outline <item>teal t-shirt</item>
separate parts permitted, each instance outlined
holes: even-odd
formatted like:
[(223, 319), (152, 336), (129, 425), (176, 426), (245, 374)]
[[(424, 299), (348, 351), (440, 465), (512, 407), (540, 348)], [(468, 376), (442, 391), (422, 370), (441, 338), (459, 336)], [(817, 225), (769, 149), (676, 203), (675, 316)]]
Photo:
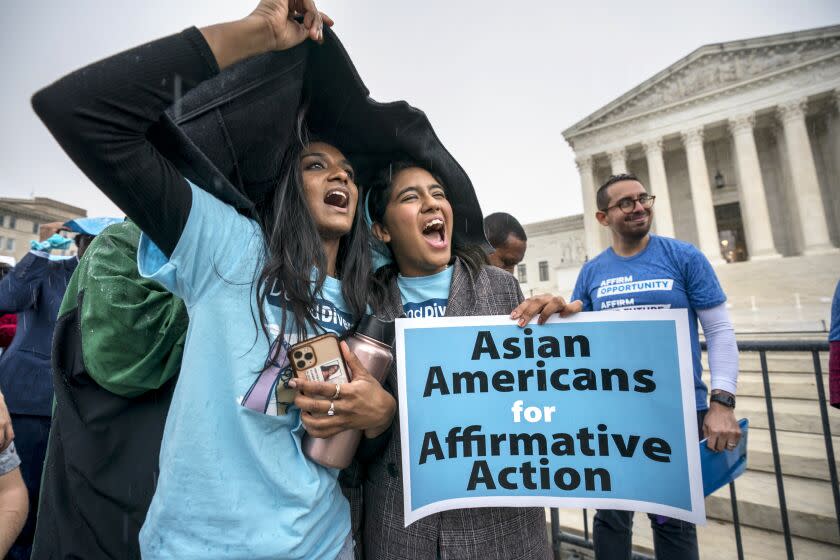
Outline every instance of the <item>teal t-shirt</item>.
[(451, 266), (434, 275), (418, 277), (409, 277), (399, 276), (398, 280), (404, 312), (408, 318), (444, 317), (448, 304), (450, 287), (452, 279), (453, 269)]
[[(303, 431), (298, 408), (279, 415), (252, 410), (240, 404), (266, 364), (271, 343), (259, 328), (254, 281), (264, 253), (264, 242), (258, 225), (192, 184), (192, 206), (185, 229), (169, 260), (144, 234), (137, 253), (141, 275), (157, 280), (185, 302), (190, 318), (180, 374), (165, 426), (160, 457), (160, 479), (139, 538), (143, 559), (173, 558), (184, 559), (290, 559), (335, 558), (350, 530), (349, 506), (337, 483), (337, 470), (324, 468), (305, 458), (300, 447)], [(322, 326), (334, 332), (342, 332), (350, 322), (337, 279), (328, 279), (313, 314)], [(273, 336), (280, 331), (282, 294), (273, 294), (265, 309)]]

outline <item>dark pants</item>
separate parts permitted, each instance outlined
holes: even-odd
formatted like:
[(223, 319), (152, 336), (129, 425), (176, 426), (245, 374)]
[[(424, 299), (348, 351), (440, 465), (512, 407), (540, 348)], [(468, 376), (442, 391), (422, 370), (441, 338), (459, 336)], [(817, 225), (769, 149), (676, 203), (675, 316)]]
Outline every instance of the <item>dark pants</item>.
[(28, 560), (30, 557), (36, 522), (41, 479), (51, 421), (50, 417), (27, 415), (10, 414), (15, 435), (14, 443), (21, 462), (21, 474), (28, 491), (29, 501), (29, 513), (24, 528), (11, 548), (6, 559), (11, 560)]
[[(593, 526), (593, 537), (595, 556), (597, 560), (630, 560), (632, 552), (632, 534), (633, 512), (618, 510), (597, 510)], [(653, 532), (655, 555), (658, 560), (699, 560), (699, 552), (695, 525), (690, 523), (674, 519), (649, 515)], [(702, 426), (706, 411), (697, 411), (698, 433), (702, 439)]]

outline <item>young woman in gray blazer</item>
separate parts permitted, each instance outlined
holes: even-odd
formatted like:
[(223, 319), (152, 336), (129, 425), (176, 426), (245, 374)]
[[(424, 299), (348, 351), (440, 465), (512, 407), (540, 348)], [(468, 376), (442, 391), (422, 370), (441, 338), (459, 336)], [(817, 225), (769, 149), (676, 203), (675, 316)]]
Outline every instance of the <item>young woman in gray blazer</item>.
[[(374, 309), (379, 316), (390, 319), (406, 314), (410, 317), (442, 316), (509, 315), (523, 325), (539, 312), (542, 322), (555, 311), (564, 316), (579, 310), (578, 301), (567, 305), (560, 297), (540, 296), (525, 301), (517, 280), (510, 274), (486, 263), (483, 250), (463, 245), (464, 231), (483, 226), (455, 214), (442, 181), (419, 164), (405, 162), (390, 165), (372, 186), (367, 206), (374, 236), (385, 244), (393, 262), (378, 269), (372, 289)], [(484, 508), (452, 510), (430, 515), (404, 528), (399, 419), (397, 414), (383, 451), (370, 461), (363, 485), (364, 491), (363, 540), (365, 557), (371, 560), (410, 559), (478, 559), (531, 560), (551, 557), (546, 534), (546, 521), (544, 508)], [(383, 384), (395, 396), (398, 390), (395, 368)]]

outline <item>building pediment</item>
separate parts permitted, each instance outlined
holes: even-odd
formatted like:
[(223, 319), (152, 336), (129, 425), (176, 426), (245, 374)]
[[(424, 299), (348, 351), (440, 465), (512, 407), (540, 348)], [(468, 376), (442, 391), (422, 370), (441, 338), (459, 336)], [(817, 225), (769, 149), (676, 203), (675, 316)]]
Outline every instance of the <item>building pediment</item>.
[(595, 129), (606, 127), (640, 116), (692, 102), (790, 72), (840, 55), (840, 25), (805, 31), (703, 46), (566, 130), (563, 134), (568, 139)]

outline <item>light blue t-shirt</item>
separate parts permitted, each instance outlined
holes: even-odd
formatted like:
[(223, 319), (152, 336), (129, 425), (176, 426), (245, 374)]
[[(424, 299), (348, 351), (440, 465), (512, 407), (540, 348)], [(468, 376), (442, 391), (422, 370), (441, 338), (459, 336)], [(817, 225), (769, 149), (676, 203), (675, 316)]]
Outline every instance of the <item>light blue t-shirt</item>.
[(631, 257), (621, 257), (609, 248), (584, 265), (578, 277), (572, 298), (582, 300), (584, 311), (598, 311), (608, 309), (687, 309), (689, 323), (697, 410), (707, 410), (707, 388), (702, 379), (702, 369), (696, 309), (706, 309), (720, 305), (726, 301), (726, 297), (710, 264), (704, 255), (691, 244), (669, 238), (651, 235), (648, 245), (643, 251)]
[[(143, 559), (292, 559), (335, 558), (350, 530), (349, 506), (337, 483), (337, 470), (324, 468), (306, 459), (301, 450), (302, 426), (298, 409), (292, 408), (285, 414), (259, 413), (240, 404), (268, 361), (270, 343), (259, 327), (254, 281), (264, 253), (264, 242), (258, 225), (192, 184), (192, 206), (186, 226), (169, 260), (144, 234), (137, 255), (141, 275), (157, 280), (186, 303), (190, 320), (180, 374), (167, 417), (160, 455), (160, 474), (158, 485), (139, 538)], [(337, 280), (328, 278), (313, 314), (324, 327), (340, 333), (350, 321)], [(265, 309), (273, 336), (280, 330), (282, 294), (274, 294)]]
[(429, 276), (411, 277), (398, 276), (398, 280), (404, 312), (408, 318), (444, 317), (448, 304), (449, 294), (453, 271), (453, 267), (450, 266), (440, 272)]
[(837, 284), (832, 302), (831, 311), (831, 320), (829, 337), (829, 341), (840, 341), (840, 282)]

